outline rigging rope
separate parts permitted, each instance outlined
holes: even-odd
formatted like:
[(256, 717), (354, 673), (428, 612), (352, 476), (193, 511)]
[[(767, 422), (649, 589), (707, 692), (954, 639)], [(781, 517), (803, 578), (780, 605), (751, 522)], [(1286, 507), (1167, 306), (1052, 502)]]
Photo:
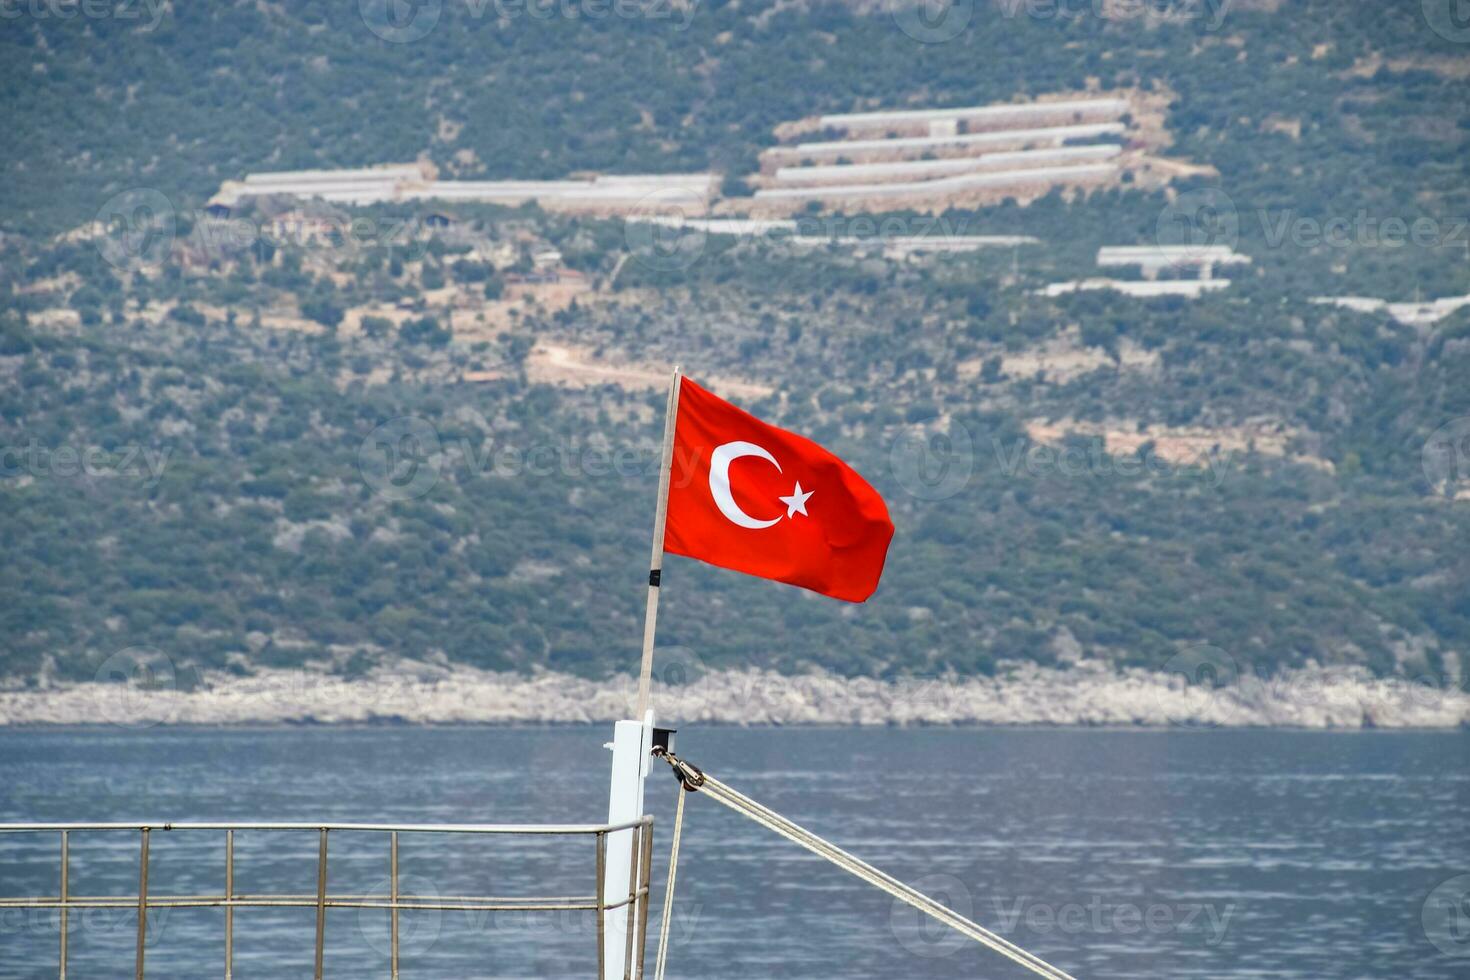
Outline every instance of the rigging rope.
[(905, 884), (735, 790), (671, 753), (658, 752), (673, 768), (681, 783), (670, 870), (657, 963), (656, 980), (663, 980), (663, 969), (673, 892), (674, 869), (682, 826), (684, 800), (688, 792), (701, 791), (720, 803), (831, 862), (846, 871), (939, 921), (1039, 976), (1057, 980), (1075, 980), (1070, 975)]
[(689, 791), (681, 780), (677, 801), (672, 840), (665, 899), (661, 920), (660, 933), (656, 959), (655, 980), (664, 980), (669, 932), (671, 922), (677, 870), (684, 815), (685, 801)]

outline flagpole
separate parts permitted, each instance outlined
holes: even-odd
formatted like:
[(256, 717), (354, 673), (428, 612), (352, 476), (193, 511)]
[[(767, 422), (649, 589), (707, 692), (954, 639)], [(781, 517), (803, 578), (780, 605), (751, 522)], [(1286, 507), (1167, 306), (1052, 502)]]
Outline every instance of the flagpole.
[(655, 635), (663, 556), (668, 497), (670, 488), (673, 448), (682, 375), (679, 367), (675, 366), (672, 374), (666, 408), (657, 501), (652, 543), (642, 653), (635, 718), (642, 724), (649, 706)]

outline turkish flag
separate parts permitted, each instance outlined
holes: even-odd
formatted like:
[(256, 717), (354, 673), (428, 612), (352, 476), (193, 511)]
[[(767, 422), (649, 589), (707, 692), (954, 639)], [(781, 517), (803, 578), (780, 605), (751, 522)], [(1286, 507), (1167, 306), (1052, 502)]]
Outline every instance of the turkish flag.
[(864, 602), (877, 587), (894, 529), (882, 497), (854, 470), (831, 453), (806, 438), (769, 425), (683, 377), (678, 397), (664, 546), (667, 551), (756, 576), (773, 579), (852, 602)]

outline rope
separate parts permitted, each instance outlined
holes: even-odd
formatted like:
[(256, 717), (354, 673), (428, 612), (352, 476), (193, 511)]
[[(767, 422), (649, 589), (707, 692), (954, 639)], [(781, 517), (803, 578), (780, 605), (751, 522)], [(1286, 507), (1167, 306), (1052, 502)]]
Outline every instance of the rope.
[[(851, 874), (928, 915), (1039, 976), (1055, 980), (1075, 980), (1070, 975), (847, 852), (668, 753), (663, 755), (681, 779), (680, 808), (676, 821), (681, 821), (684, 796), (690, 791), (702, 791), (718, 802), (829, 861)], [(674, 847), (677, 854), (679, 827), (676, 822)], [(666, 901), (664, 928), (666, 934), (668, 921), (668, 906)], [(690, 772), (697, 775), (697, 785), (691, 785)], [(673, 870), (671, 866), (669, 891), (672, 895)], [(662, 980), (661, 965), (655, 980)], [(663, 955), (661, 939), (660, 964)]]
[(689, 791), (682, 782), (678, 792), (672, 839), (671, 852), (656, 960), (655, 980), (664, 980), (666, 960), (675, 889), (675, 885), (683, 822), (685, 801)]

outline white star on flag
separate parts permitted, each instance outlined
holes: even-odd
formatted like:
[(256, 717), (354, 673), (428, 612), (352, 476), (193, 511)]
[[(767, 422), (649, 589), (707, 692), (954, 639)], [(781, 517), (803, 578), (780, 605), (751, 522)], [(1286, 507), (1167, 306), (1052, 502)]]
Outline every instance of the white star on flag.
[(797, 513), (807, 516), (806, 505), (807, 500), (813, 495), (814, 491), (803, 492), (799, 481), (797, 481), (792, 494), (788, 496), (779, 496), (779, 500), (788, 505), (787, 518), (791, 517)]

